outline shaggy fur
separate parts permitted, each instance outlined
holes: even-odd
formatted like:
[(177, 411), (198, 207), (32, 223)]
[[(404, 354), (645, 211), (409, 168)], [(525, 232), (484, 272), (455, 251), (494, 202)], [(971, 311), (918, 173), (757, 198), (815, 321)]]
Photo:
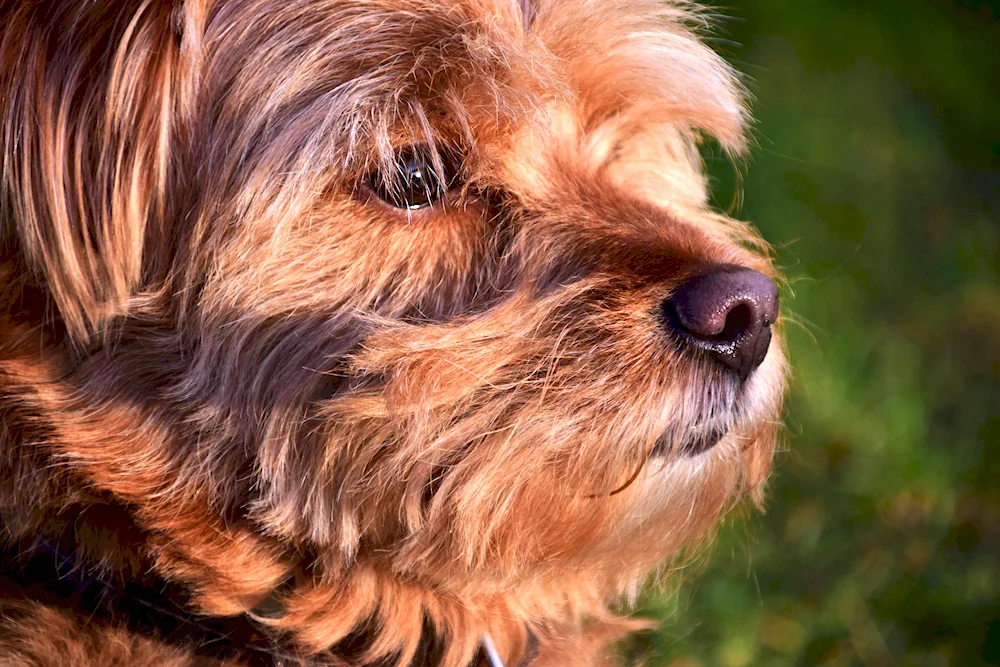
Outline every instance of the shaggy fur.
[[(608, 610), (637, 590), (657, 566), (700, 540), (742, 495), (759, 491), (769, 469), (783, 389), (784, 359), (779, 339), (745, 386), (665, 336), (658, 307), (675, 285), (705, 263), (736, 264), (774, 275), (765, 247), (746, 226), (710, 212), (696, 143), (710, 134), (735, 154), (743, 149), (746, 112), (734, 74), (698, 37), (705, 18), (696, 7), (674, 0), (0, 0), (0, 509), (7, 551), (0, 662), (21, 665), (194, 665), (219, 660), (337, 665), (479, 664), (483, 634), (491, 636), (508, 665), (603, 665), (609, 643), (640, 624)], [(110, 611), (129, 590), (163, 590), (180, 590), (179, 627), (240, 622), (254, 638), (242, 650), (215, 650), (202, 632), (177, 640)], [(408, 212), (376, 197), (404, 149), (423, 145), (440, 171), (452, 162), (458, 184), (433, 206)], [(36, 590), (24, 567), (43, 552), (106, 587), (95, 606)], [(682, 444), (707, 427), (729, 431), (716, 447), (692, 457)]]

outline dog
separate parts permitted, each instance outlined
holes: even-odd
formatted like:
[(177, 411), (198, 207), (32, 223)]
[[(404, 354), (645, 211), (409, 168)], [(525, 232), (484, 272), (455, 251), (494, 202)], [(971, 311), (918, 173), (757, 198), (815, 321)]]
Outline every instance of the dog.
[(767, 247), (750, 227), (711, 210), (698, 145), (710, 136), (736, 159), (745, 152), (749, 117), (738, 75), (702, 41), (708, 14), (681, 0), (4, 0), (0, 5), (0, 486), (3, 532), (0, 662), (17, 665), (612, 665), (615, 642), (645, 622), (617, 613), (664, 563), (681, 563), (742, 498), (760, 499), (775, 450), (786, 371), (780, 333), (777, 275)]

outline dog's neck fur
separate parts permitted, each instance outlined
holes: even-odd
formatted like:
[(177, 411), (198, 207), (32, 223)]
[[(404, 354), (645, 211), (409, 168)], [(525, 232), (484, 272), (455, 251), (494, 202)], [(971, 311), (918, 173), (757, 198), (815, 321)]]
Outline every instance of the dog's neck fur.
[[(268, 598), (247, 614), (228, 618), (202, 616), (191, 611), (189, 593), (182, 587), (154, 576), (123, 578), (120, 572), (103, 571), (74, 550), (68, 551), (46, 539), (36, 537), (30, 547), (14, 545), (0, 551), (0, 579), (4, 588), (16, 590), (24, 599), (85, 614), (90, 622), (124, 627), (139, 635), (153, 637), (165, 644), (191, 650), (199, 657), (238, 662), (249, 667), (283, 664), (329, 664), (330, 656), (347, 657), (363, 650), (374, 639), (361, 630), (342, 641), (325, 656), (306, 656), (258, 623), (254, 617), (276, 617), (282, 614), (281, 605)], [(414, 664), (434, 664), (440, 653), (440, 641), (428, 624), (424, 631)], [(485, 646), (470, 664), (503, 667), (502, 661)]]
[[(243, 614), (211, 616), (186, 585), (158, 575), (155, 563), (148, 558), (150, 535), (137, 524), (130, 507), (104, 492), (94, 490), (54, 453), (52, 419), (59, 417), (46, 414), (30, 401), (34, 392), (44, 392), (47, 384), (59, 384), (72, 374), (71, 351), (58, 320), (44, 321), (45, 294), (32, 287), (19, 261), (8, 259), (0, 268), (0, 364), (0, 525), (4, 538), (0, 544), (0, 585), (6, 598), (58, 608), (89, 619), (87, 623), (116, 628), (191, 652), (195, 657), (263, 667), (271, 664), (345, 665), (366, 652), (370, 644), (379, 640), (375, 617), (364, 623), (322, 654), (303, 653), (294, 640), (294, 628), (277, 631), (271, 626), (288, 613), (280, 599), (291, 587), (282, 585)], [(425, 620), (412, 664), (436, 664), (444, 647), (429, 618)], [(538, 637), (526, 626), (527, 645), (519, 664), (527, 665), (538, 652)], [(496, 658), (480, 647), (470, 665), (498, 665)]]
[[(272, 594), (246, 613), (233, 616), (211, 616), (200, 612), (188, 587), (157, 575), (154, 563), (146, 557), (149, 534), (137, 525), (129, 507), (104, 493), (95, 491), (52, 454), (51, 417), (30, 403), (33, 392), (44, 391), (46, 383), (58, 383), (70, 366), (65, 337), (57, 320), (43, 326), (45, 294), (31, 287), (19, 262), (11, 258), (0, 264), (0, 402), (0, 587), (4, 598), (63, 609), (88, 619), (88, 623), (117, 628), (192, 652), (195, 657), (263, 667), (274, 664), (338, 664), (364, 652), (367, 645), (378, 638), (360, 627), (323, 655), (308, 656), (296, 648), (287, 635), (268, 628), (265, 621), (280, 618), (286, 612)], [(433, 664), (441, 645), (429, 623), (422, 631), (416, 664)], [(487, 659), (477, 655), (472, 665)]]

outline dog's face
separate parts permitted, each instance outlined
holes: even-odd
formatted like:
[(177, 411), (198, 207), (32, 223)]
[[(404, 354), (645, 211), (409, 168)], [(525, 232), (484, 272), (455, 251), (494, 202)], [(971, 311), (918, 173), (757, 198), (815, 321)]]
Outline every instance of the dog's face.
[(66, 334), (57, 365), (66, 379), (51, 403), (70, 416), (58, 450), (90, 484), (131, 504), (161, 571), (197, 587), (209, 612), (243, 612), (298, 572), (280, 626), (305, 627), (305, 644), (324, 649), (373, 614), (388, 628), (412, 622), (402, 598), (456, 637), (448, 606), (477, 609), (470, 635), (507, 624), (598, 614), (609, 599), (638, 585), (653, 567), (704, 534), (742, 493), (758, 487), (770, 466), (784, 375), (771, 264), (748, 228), (709, 211), (697, 144), (703, 133), (741, 151), (745, 117), (740, 93), (728, 68), (690, 32), (696, 16), (680, 5), (641, 2), (470, 0), (231, 0), (143, 3), (119, 2), (27, 4), (9, 17), (3, 49), (5, 208), (20, 251), (57, 307)]

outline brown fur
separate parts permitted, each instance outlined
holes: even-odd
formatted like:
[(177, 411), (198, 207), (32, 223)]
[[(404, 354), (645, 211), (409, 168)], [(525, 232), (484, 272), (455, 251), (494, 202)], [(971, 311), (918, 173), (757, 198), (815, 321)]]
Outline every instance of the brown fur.
[[(77, 557), (118, 581), (150, 572), (191, 592), (191, 608), (210, 617), (239, 616), (266, 599), (279, 601), (283, 614), (256, 621), (286, 654), (325, 665), (417, 662), (430, 627), (444, 666), (468, 665), (488, 631), (509, 665), (600, 664), (611, 641), (637, 626), (608, 609), (635, 592), (657, 566), (697, 542), (744, 493), (759, 493), (771, 460), (785, 370), (780, 340), (736, 400), (722, 373), (677, 351), (657, 320), (657, 303), (701, 263), (734, 263), (775, 275), (763, 245), (746, 226), (709, 211), (697, 144), (704, 133), (741, 152), (747, 115), (735, 76), (696, 36), (703, 16), (686, 3), (643, 0), (173, 0), (3, 0), (0, 4), (0, 507), (10, 545), (68, 538)], [(189, 664), (182, 650), (27, 601), (0, 627), (2, 662), (20, 664), (109, 664)], [(384, 205), (364, 184), (366, 175), (391, 168), (396, 149), (416, 142), (461, 157), (462, 188), (437, 205), (410, 213)], [(716, 448), (697, 457), (648, 456), (663, 433), (676, 442), (728, 399), (730, 433)]]

